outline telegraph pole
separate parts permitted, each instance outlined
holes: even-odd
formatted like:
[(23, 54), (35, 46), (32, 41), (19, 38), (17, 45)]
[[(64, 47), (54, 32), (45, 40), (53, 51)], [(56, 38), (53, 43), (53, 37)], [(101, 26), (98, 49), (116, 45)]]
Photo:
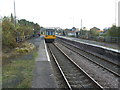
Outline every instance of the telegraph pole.
[(15, 0), (14, 1), (14, 22), (16, 28), (16, 13), (15, 4)]
[(81, 20), (81, 31), (82, 29), (82, 18)]
[(120, 0), (118, 3), (118, 25), (120, 28), (120, 16), (119, 18), (120, 14)]
[(81, 20), (81, 27), (80, 32), (82, 37), (82, 18)]
[(115, 0), (115, 27), (116, 25), (116, 15), (117, 3), (116, 5), (117, 1), (118, 0)]
[(14, 1), (14, 22), (16, 34), (16, 42), (19, 42), (19, 32), (17, 32), (16, 27), (16, 11), (15, 4), (15, 0)]

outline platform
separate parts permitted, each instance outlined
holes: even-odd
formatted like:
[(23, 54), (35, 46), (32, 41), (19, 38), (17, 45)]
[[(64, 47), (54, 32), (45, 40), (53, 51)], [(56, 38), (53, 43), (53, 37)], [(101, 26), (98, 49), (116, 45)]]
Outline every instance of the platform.
[(41, 37), (39, 48), (38, 55), (36, 59), (34, 73), (33, 71), (34, 76), (33, 77), (32, 88), (57, 88), (57, 86), (56, 82), (54, 78), (53, 70), (51, 64), (48, 53), (47, 52), (46, 45), (43, 37), (41, 35), (40, 39)]
[(118, 45), (108, 43), (100, 42), (89, 40), (82, 39), (78, 38), (71, 37), (61, 36), (56, 36), (59, 37), (63, 38), (74, 41), (81, 43), (86, 44), (93, 46), (98, 47), (109, 50), (119, 53), (120, 53), (120, 49)]
[[(69, 37), (59, 36), (56, 37), (64, 41), (65, 41), (74, 45), (78, 48), (85, 51), (97, 56), (102, 57), (100, 58), (106, 59), (117, 64), (120, 62), (119, 57), (120, 59), (120, 50), (115, 49), (106, 47), (105, 46), (101, 46), (101, 44), (99, 45), (95, 44), (95, 41), (93, 44), (92, 41), (87, 40), (86, 42), (82, 41), (81, 39)], [(92, 43), (89, 43), (90, 42)]]

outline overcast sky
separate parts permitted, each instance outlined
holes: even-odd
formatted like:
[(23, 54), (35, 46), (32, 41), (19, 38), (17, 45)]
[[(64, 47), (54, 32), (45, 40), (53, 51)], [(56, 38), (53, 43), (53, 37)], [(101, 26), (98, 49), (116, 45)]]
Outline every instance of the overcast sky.
[[(84, 27), (91, 28), (95, 26), (101, 29), (112, 26), (115, 22), (115, 0), (15, 0), (16, 4), (16, 14), (18, 19), (26, 19), (30, 21), (33, 21), (39, 24), (44, 27), (55, 27), (68, 28), (72, 28), (74, 25), (76, 28), (80, 28), (81, 26), (81, 20), (82, 18), (83, 26)], [(14, 8), (13, 4), (14, 0), (0, 0), (0, 15), (3, 16), (10, 16), (10, 14), (14, 12)], [(117, 2), (120, 1), (120, 0), (116, 0)], [(117, 13), (116, 16), (118, 16)]]

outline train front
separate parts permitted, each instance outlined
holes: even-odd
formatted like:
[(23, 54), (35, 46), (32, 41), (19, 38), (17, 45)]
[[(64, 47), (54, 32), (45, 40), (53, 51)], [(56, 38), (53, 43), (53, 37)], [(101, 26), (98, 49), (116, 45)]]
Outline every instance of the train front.
[(56, 38), (55, 34), (55, 30), (53, 29), (46, 29), (45, 34), (45, 41), (46, 43), (50, 43), (54, 42), (54, 41)]

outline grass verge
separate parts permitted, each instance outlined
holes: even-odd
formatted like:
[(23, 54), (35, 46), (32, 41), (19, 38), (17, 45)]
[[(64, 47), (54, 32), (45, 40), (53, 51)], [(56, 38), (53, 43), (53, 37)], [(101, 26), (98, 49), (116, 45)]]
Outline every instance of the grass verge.
[(15, 62), (15, 60), (8, 64), (4, 66), (3, 67), (3, 71), (2, 75), (3, 74), (2, 76), (3, 88), (31, 88), (33, 74), (33, 70), (35, 62), (35, 58), (37, 55), (37, 51), (36, 53), (35, 51), (34, 56), (32, 60), (16, 60)]

